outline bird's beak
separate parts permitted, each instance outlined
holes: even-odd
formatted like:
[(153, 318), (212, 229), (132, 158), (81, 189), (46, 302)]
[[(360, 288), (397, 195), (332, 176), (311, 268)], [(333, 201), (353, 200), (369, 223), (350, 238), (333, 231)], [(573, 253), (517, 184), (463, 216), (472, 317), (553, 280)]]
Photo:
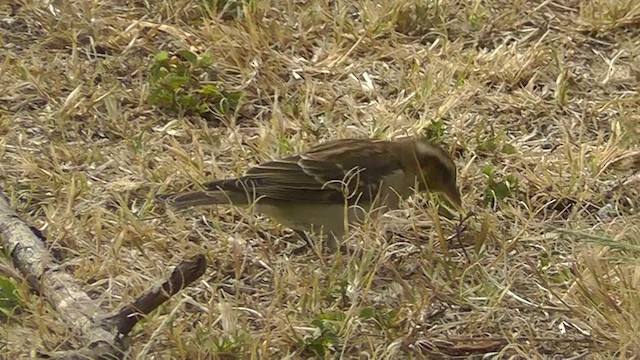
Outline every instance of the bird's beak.
[(463, 210), (460, 192), (457, 186), (453, 185), (453, 186), (445, 188), (443, 192), (444, 194), (459, 213), (464, 213), (464, 208)]

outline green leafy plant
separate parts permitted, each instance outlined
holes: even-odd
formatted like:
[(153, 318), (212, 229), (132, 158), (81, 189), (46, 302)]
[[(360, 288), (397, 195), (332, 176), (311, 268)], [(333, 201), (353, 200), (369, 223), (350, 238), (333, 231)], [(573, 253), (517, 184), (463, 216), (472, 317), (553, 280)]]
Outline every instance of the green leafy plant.
[(445, 131), (445, 125), (443, 119), (438, 119), (436, 120), (432, 120), (430, 124), (422, 130), (422, 135), (431, 141), (435, 143), (440, 143), (444, 137)]
[(0, 317), (8, 317), (12, 315), (19, 304), (20, 300), (18, 296), (16, 286), (14, 282), (8, 278), (0, 277)]
[(241, 337), (237, 338), (232, 336), (221, 336), (215, 340), (215, 345), (216, 353), (229, 355), (234, 354), (238, 355), (242, 353), (242, 348), (243, 342)]
[(147, 100), (149, 104), (156, 106), (168, 112), (183, 115), (197, 114), (207, 119), (217, 118), (234, 112), (239, 104), (242, 93), (238, 91), (229, 91), (222, 89), (217, 78), (217, 74), (213, 68), (213, 59), (207, 55), (198, 55), (187, 50), (181, 50), (171, 57), (167, 51), (161, 51), (155, 55), (149, 71), (149, 77), (152, 88)]
[(373, 307), (365, 307), (360, 310), (359, 315), (358, 315), (360, 319), (365, 320), (372, 320), (377, 328), (386, 332), (390, 330), (398, 327), (398, 309), (385, 308), (377, 309)]
[(346, 298), (347, 288), (349, 285), (348, 281), (344, 280), (340, 280), (335, 282), (335, 286), (322, 290), (322, 295), (327, 301), (331, 301), (337, 299), (342, 299)]
[(483, 25), (486, 21), (487, 15), (485, 11), (480, 7), (480, 3), (478, 1), (469, 11), (467, 15), (467, 20), (469, 24), (473, 30), (479, 30)]
[(330, 313), (321, 313), (310, 323), (317, 329), (313, 336), (303, 339), (301, 343), (303, 349), (303, 353), (315, 356), (324, 356), (329, 352), (334, 352), (339, 351), (340, 347), (338, 333), (341, 326), (346, 317), (343, 312), (332, 312)]
[(517, 179), (512, 175), (508, 175), (498, 181), (490, 164), (483, 167), (482, 171), (487, 177), (487, 185), (483, 193), (483, 201), (485, 205), (495, 206), (496, 202), (512, 196), (512, 191), (517, 188)]
[(501, 153), (505, 155), (514, 155), (517, 151), (516, 147), (513, 145), (505, 142), (506, 135), (504, 130), (495, 131), (491, 125), (490, 130), (490, 134), (486, 135), (485, 134), (476, 137), (478, 144), (478, 150), (489, 153)]

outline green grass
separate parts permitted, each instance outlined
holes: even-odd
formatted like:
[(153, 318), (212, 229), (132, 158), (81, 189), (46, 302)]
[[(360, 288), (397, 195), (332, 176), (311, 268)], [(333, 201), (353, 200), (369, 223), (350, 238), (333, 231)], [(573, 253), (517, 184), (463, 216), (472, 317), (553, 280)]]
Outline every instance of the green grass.
[[(640, 115), (639, 0), (550, 2), (458, 1), (182, 1), (124, 2), (111, 0), (54, 2), (53, 11), (37, 1), (24, 0), (21, 7), (0, 6), (3, 55), (0, 59), (0, 184), (21, 215), (46, 235), (49, 247), (60, 250), (73, 275), (110, 310), (133, 298), (187, 254), (205, 252), (211, 266), (202, 279), (154, 312), (133, 330), (129, 358), (357, 358), (394, 358), (480, 355), (489, 357), (568, 358), (584, 354), (591, 358), (630, 358), (640, 353), (640, 224)], [(320, 141), (345, 137), (389, 138), (419, 134), (429, 136), (455, 153), (465, 207), (475, 213), (458, 238), (455, 223), (439, 216), (434, 206), (417, 197), (373, 223), (353, 230), (347, 241), (352, 253), (319, 259), (313, 252), (293, 257), (294, 238), (289, 230), (236, 208), (202, 208), (174, 214), (152, 200), (156, 192), (182, 190), (197, 181), (240, 174), (248, 165), (304, 149)], [(34, 350), (54, 350), (74, 336), (42, 298), (29, 292), (26, 281), (5, 270), (10, 260), (1, 258), (0, 281), (13, 287), (0, 305), (0, 352), (5, 358), (28, 357)]]

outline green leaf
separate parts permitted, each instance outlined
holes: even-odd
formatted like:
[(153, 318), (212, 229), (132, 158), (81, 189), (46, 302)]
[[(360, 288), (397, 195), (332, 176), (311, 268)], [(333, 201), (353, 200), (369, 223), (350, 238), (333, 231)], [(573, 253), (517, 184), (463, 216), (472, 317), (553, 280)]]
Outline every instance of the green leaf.
[(169, 57), (169, 56), (168, 52), (163, 50), (163, 51), (158, 52), (154, 57), (154, 61), (157, 62), (163, 62), (168, 61)]
[(200, 93), (204, 95), (218, 95), (221, 93), (220, 92), (216, 86), (212, 84), (207, 84), (203, 86), (202, 86), (200, 90)]
[(479, 148), (484, 151), (491, 152), (495, 151), (497, 149), (497, 145), (496, 144), (495, 139), (487, 139), (486, 141), (481, 144), (480, 144)]
[(339, 321), (343, 321), (346, 317), (347, 316), (343, 313), (345, 312), (338, 311), (334, 311), (336, 312), (332, 312), (322, 313), (317, 316), (317, 318), (322, 320)]
[(482, 167), (482, 173), (488, 176), (490, 179), (493, 178), (493, 167), (490, 165), (486, 165)]
[(510, 190), (508, 186), (507, 186), (505, 182), (498, 182), (500, 183), (495, 183), (492, 187), (492, 189), (498, 199), (502, 199), (506, 198), (510, 196)]
[(147, 101), (152, 105), (163, 107), (167, 107), (172, 105), (173, 103), (174, 96), (173, 92), (170, 92), (163, 89), (155, 89), (150, 93)]
[(491, 187), (486, 187), (484, 191), (483, 192), (483, 201), (485, 205), (487, 204), (491, 204), (495, 202), (496, 198), (493, 191)]
[(310, 323), (314, 326), (322, 330), (323, 328), (324, 330), (324, 321), (320, 319), (315, 319)]
[(190, 51), (185, 49), (181, 49), (176, 52), (176, 53), (181, 59), (185, 60), (194, 65), (198, 65), (198, 56), (194, 53)]
[(227, 98), (231, 104), (237, 105), (237, 104), (240, 100), (242, 97), (243, 93), (240, 91), (231, 91), (229, 92), (225, 92), (225, 98)]
[(18, 307), (20, 300), (18, 296), (17, 289), (15, 283), (11, 279), (0, 277), (0, 313), (1, 313), (7, 316), (12, 314), (16, 307)]
[(200, 56), (198, 60), (198, 66), (201, 68), (206, 68), (210, 67), (213, 63), (213, 59), (210, 55), (206, 54), (204, 54)]
[(207, 103), (201, 103), (196, 107), (196, 111), (200, 114), (203, 114), (212, 112), (211, 108), (210, 107)]
[(199, 103), (198, 99), (192, 94), (188, 93), (183, 93), (176, 96), (176, 101), (181, 107), (182, 105), (183, 110), (194, 110), (198, 107), (197, 106)]
[(434, 141), (441, 139), (444, 135), (444, 122), (441, 118), (437, 120), (432, 120), (430, 124), (425, 128), (423, 132), (425, 137), (429, 140)]
[(170, 88), (174, 90), (178, 89), (189, 83), (190, 78), (186, 76), (174, 75), (170, 75), (165, 78), (165, 84)]
[(513, 145), (509, 144), (505, 144), (502, 148), (502, 153), (510, 155), (515, 154), (517, 151), (515, 147)]
[(359, 317), (365, 319), (373, 318), (375, 315), (375, 309), (372, 307), (365, 307), (360, 310)]

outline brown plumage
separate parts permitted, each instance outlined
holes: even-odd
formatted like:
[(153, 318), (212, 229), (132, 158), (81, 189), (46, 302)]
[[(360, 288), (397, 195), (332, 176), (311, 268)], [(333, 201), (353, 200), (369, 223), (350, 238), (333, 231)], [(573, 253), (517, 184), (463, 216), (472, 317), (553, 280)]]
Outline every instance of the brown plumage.
[[(347, 223), (363, 221), (373, 208), (376, 214), (398, 207), (400, 200), (409, 197), (414, 191), (430, 191), (443, 193), (457, 209), (461, 209), (460, 194), (456, 184), (456, 167), (447, 152), (423, 139), (405, 138), (393, 141), (370, 139), (347, 139), (330, 141), (317, 145), (302, 153), (276, 160), (267, 161), (248, 169), (242, 177), (209, 182), (203, 185), (205, 191), (188, 192), (159, 195), (158, 198), (177, 208), (201, 205), (221, 204), (248, 205), (256, 201), (256, 210), (269, 216), (300, 233), (310, 230), (323, 232), (339, 239), (345, 231)], [(330, 248), (335, 248), (335, 241), (329, 241)]]

